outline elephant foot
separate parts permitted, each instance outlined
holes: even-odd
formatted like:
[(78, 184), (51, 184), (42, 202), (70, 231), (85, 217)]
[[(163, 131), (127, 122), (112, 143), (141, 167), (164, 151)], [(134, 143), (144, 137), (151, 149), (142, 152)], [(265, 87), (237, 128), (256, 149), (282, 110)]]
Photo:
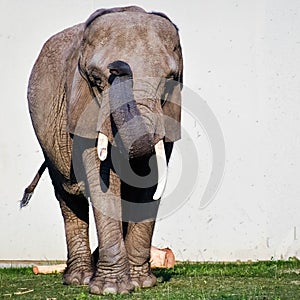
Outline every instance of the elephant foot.
[(152, 287), (156, 284), (157, 280), (153, 273), (151, 272), (150, 263), (148, 263), (148, 262), (141, 266), (137, 266), (131, 265), (130, 270), (131, 282), (135, 288), (148, 288)]
[(89, 271), (79, 271), (75, 272), (68, 272), (64, 273), (63, 278), (63, 283), (66, 285), (88, 285), (93, 275), (93, 272)]
[(63, 284), (68, 285), (88, 285), (93, 275), (93, 271), (89, 270), (83, 270), (79, 268), (74, 270), (71, 270), (73, 269), (67, 267), (63, 275)]
[(89, 287), (91, 295), (92, 294), (100, 295), (109, 294), (128, 294), (134, 287), (131, 283), (129, 275), (123, 275), (118, 277), (112, 276), (111, 277), (109, 273), (104, 275), (95, 275), (90, 282)]

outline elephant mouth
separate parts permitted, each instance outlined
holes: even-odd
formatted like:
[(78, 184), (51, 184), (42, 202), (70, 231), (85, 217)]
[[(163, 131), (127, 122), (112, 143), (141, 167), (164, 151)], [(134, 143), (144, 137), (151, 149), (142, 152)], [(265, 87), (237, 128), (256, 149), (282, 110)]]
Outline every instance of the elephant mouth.
[[(157, 170), (158, 174), (157, 185), (156, 190), (153, 196), (153, 200), (159, 200), (162, 196), (166, 187), (168, 170), (167, 165), (167, 161), (164, 144), (163, 140), (161, 138), (154, 146), (156, 156), (157, 164)], [(100, 132), (98, 136), (97, 150), (100, 161), (105, 161), (107, 157), (108, 153), (108, 145), (109, 141), (107, 136), (104, 134)]]

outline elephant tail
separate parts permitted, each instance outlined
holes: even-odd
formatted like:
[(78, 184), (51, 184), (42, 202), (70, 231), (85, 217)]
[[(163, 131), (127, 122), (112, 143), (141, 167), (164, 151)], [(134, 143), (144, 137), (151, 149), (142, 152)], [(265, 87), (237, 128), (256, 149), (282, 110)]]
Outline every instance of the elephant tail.
[(29, 202), (38, 183), (42, 175), (47, 167), (46, 161), (43, 162), (43, 163), (36, 174), (34, 178), (28, 187), (25, 189), (22, 200), (20, 202), (20, 208), (22, 208), (28, 205)]

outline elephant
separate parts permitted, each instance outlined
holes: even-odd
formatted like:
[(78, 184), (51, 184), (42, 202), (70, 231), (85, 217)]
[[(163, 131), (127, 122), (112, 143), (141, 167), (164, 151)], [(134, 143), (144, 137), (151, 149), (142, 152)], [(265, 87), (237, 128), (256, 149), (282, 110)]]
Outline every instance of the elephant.
[[(31, 120), (45, 160), (30, 188), (26, 190), (22, 202), (26, 205), (42, 172), (47, 168), (60, 206), (64, 222), (67, 250), (67, 267), (63, 275), (63, 284), (87, 284), (91, 294), (127, 293), (136, 288), (148, 288), (156, 285), (156, 279), (150, 268), (150, 249), (156, 216), (167, 178), (167, 168), (175, 140), (180, 140), (181, 102), (183, 63), (178, 27), (164, 14), (157, 12), (147, 12), (140, 7), (130, 6), (96, 10), (86, 21), (55, 34), (46, 41), (34, 65), (29, 79), (27, 96)], [(91, 204), (97, 230), (98, 246), (95, 255), (91, 254), (89, 239), (89, 208)]]

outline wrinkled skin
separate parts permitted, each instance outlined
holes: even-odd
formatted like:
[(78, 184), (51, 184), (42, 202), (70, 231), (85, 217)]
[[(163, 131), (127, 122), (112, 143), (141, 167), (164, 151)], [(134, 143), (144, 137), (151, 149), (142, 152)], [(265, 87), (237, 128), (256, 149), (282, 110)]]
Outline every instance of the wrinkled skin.
[[(157, 168), (155, 164), (152, 178), (148, 177), (150, 161), (155, 154), (154, 145), (163, 138), (167, 162), (170, 157), (174, 141), (180, 138), (180, 85), (168, 88), (166, 79), (182, 80), (182, 60), (180, 44), (176, 27), (166, 16), (159, 14), (150, 14), (137, 7), (128, 7), (96, 11), (86, 22), (65, 30), (50, 38), (45, 44), (35, 64), (30, 77), (28, 91), (29, 108), (34, 128), (43, 151), (49, 172), (64, 219), (68, 254), (67, 267), (63, 279), (65, 284), (89, 284), (91, 293), (97, 294), (114, 293), (127, 293), (135, 287), (147, 288), (155, 285), (156, 280), (149, 267), (151, 241), (159, 202), (151, 200), (157, 186)], [(97, 229), (99, 246), (92, 257), (89, 242), (89, 207), (87, 196), (91, 199)], [(107, 157), (101, 162), (97, 154), (97, 138), (100, 131), (108, 138)], [(130, 175), (129, 168), (135, 173), (151, 179), (154, 183), (137, 186), (132, 182), (127, 182), (122, 179)], [(131, 204), (150, 204), (149, 209), (143, 211), (138, 207), (131, 210)], [(142, 90), (149, 77), (146, 89), (147, 93)], [(168, 119), (177, 120), (173, 125)]]

